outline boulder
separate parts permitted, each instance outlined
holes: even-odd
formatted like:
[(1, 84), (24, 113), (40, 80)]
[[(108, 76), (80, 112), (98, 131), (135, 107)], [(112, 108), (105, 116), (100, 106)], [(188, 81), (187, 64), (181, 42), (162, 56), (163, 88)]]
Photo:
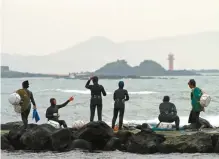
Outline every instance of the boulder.
[(121, 150), (122, 149), (121, 144), (121, 142), (119, 138), (113, 137), (107, 142), (107, 143), (105, 147), (104, 148), (105, 151), (110, 151)]
[(66, 128), (64, 129), (60, 129), (55, 131), (51, 136), (52, 146), (53, 150), (58, 151), (64, 151), (69, 150), (69, 149), (71, 146), (73, 138), (72, 133), (72, 131), (70, 129)]
[(128, 152), (144, 154), (149, 154), (156, 153), (157, 151), (157, 147), (158, 147), (160, 143), (162, 143), (165, 139), (163, 135), (160, 135), (150, 131), (146, 131), (142, 130), (142, 131), (132, 136), (132, 137), (129, 141), (127, 145), (127, 150)]
[(52, 126), (48, 124), (44, 124), (37, 126), (31, 129), (30, 129), (23, 134), (20, 139), (21, 143), (29, 150), (50, 150), (52, 148), (51, 143), (51, 136), (52, 134), (56, 129)]
[(201, 132), (196, 133), (191, 135), (185, 135), (173, 137), (167, 138), (159, 147), (159, 151), (162, 153), (177, 153), (175, 152), (182, 153), (209, 153), (213, 152), (213, 147), (211, 137), (211, 135)]
[[(200, 117), (199, 118), (200, 123), (199, 128), (213, 128), (213, 127), (209, 122), (208, 120), (207, 122), (207, 120)], [(183, 129), (195, 129), (196, 131), (196, 124), (194, 123), (189, 124), (191, 125), (185, 125), (184, 124)]]
[(1, 135), (1, 149), (4, 150), (14, 150), (14, 147), (13, 147), (8, 139), (8, 134), (3, 134), (5, 135)]
[(78, 139), (83, 139), (87, 141), (92, 143), (93, 148), (96, 149), (102, 150), (105, 146), (109, 139), (114, 136), (114, 134), (112, 128), (108, 126), (105, 122), (101, 121), (96, 121), (98, 122), (91, 122), (85, 125), (75, 133), (75, 137)]
[(9, 131), (13, 129), (13, 128), (17, 128), (23, 126), (23, 122), (22, 121), (18, 121), (16, 122), (10, 122), (3, 124), (1, 124), (1, 130), (9, 130)]
[(77, 139), (73, 141), (71, 147), (72, 150), (76, 149), (89, 150), (87, 151), (92, 152), (92, 143), (89, 142), (83, 139)]
[(37, 125), (35, 124), (29, 124), (27, 130), (24, 129), (24, 126), (16, 127), (15, 127), (11, 130), (9, 131), (8, 138), (11, 144), (15, 149), (16, 150), (21, 150), (25, 149), (25, 145), (20, 142), (20, 139), (23, 134), (27, 131), (32, 128), (37, 127)]
[(214, 152), (217, 153), (219, 153), (219, 134), (214, 134), (211, 136), (212, 142), (212, 144), (214, 148)]

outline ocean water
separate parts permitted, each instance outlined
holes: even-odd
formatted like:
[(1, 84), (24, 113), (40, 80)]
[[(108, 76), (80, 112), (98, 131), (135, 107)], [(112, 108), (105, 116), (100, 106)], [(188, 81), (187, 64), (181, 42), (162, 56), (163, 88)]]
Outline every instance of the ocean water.
[[(159, 105), (162, 101), (164, 95), (169, 95), (171, 99), (171, 102), (175, 103), (180, 119), (180, 125), (188, 124), (188, 116), (191, 109), (190, 100), (190, 94), (191, 90), (188, 87), (187, 83), (190, 78), (194, 78), (197, 82), (197, 86), (203, 89), (212, 96), (212, 101), (203, 114), (202, 112), (200, 116), (210, 121), (213, 126), (219, 126), (219, 80), (218, 76), (206, 76), (188, 77), (184, 76), (182, 77), (155, 77), (152, 79), (146, 79), (142, 80), (138, 79), (123, 79), (125, 83), (125, 89), (129, 90), (130, 99), (126, 104), (124, 123), (130, 123), (140, 124), (144, 122), (158, 122), (157, 117), (159, 113)], [(57, 99), (57, 103), (64, 103), (70, 96), (74, 96), (75, 100), (59, 111), (61, 118), (65, 120), (70, 128), (73, 122), (81, 120), (85, 122), (89, 121), (89, 107), (90, 91), (85, 89), (86, 80), (57, 79), (49, 78), (28, 78), (30, 85), (30, 89), (33, 93), (37, 106), (38, 111), (41, 119), (39, 123), (45, 123), (46, 121), (45, 114), (46, 110), (49, 105), (49, 99), (52, 97)], [(152, 158), (174, 158), (177, 156), (177, 158), (204, 158), (208, 157), (213, 158), (219, 156), (215, 154), (176, 154), (163, 155), (159, 154), (153, 155), (142, 155), (118, 152), (119, 151), (114, 152), (92, 153), (92, 154), (79, 151), (72, 151), (64, 154), (60, 153), (53, 153), (49, 152), (45, 153), (21, 153), (23, 152), (8, 153), (2, 150), (2, 157), (7, 159), (12, 158), (39, 158), (43, 156), (43, 158), (69, 158), (73, 155), (77, 158)], [(1, 79), (1, 123), (21, 120), (19, 115), (14, 112), (12, 107), (8, 102), (8, 95), (21, 87), (21, 84), (26, 78), (19, 79)], [(107, 96), (103, 98), (103, 120), (111, 126), (111, 122), (113, 113), (113, 93), (115, 89), (117, 89), (119, 80), (100, 80), (99, 83), (102, 84), (107, 92)], [(35, 123), (32, 119), (30, 114), (29, 119), (29, 123)], [(95, 116), (95, 120), (97, 120), (97, 116)]]

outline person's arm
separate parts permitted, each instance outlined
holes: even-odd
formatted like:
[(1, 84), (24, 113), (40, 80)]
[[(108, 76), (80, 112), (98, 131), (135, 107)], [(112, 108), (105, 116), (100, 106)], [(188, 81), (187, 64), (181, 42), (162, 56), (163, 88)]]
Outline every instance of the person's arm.
[(161, 103), (159, 106), (160, 115), (162, 111), (161, 112), (162, 108), (161, 110)]
[(89, 79), (86, 84), (85, 87), (85, 88), (90, 89), (91, 89), (91, 87), (90, 83), (91, 79)]
[(128, 101), (129, 99), (129, 95), (127, 90), (125, 90), (125, 101)]
[(172, 112), (175, 114), (177, 114), (176, 106), (173, 104), (172, 105)]
[(116, 101), (116, 91), (114, 91), (113, 98), (114, 101)]
[(71, 100), (72, 102), (74, 98), (72, 97), (70, 97), (66, 102), (60, 105), (57, 105), (58, 109), (65, 107)]
[(200, 100), (202, 94), (202, 91), (198, 88), (195, 88), (193, 92), (193, 95), (197, 101), (201, 101)]
[(33, 94), (30, 90), (30, 99), (33, 105), (34, 109), (36, 109), (36, 105), (33, 95)]
[(101, 84), (101, 91), (104, 97), (105, 95), (106, 97), (106, 92), (103, 86)]

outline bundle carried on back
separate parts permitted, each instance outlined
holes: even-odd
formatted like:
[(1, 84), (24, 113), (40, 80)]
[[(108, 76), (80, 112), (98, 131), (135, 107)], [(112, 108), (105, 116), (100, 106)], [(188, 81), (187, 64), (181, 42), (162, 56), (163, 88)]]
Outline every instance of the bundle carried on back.
[(206, 92), (202, 91), (202, 95), (200, 99), (200, 103), (202, 107), (207, 107), (210, 103), (211, 99), (210, 94), (209, 96)]
[(28, 107), (30, 103), (30, 97), (28, 93), (27, 93), (25, 89), (20, 89), (10, 95), (9, 96), (9, 100), (8, 98), (10, 105), (11, 103), (14, 107), (15, 112), (20, 113), (21, 113), (27, 109), (28, 109)]

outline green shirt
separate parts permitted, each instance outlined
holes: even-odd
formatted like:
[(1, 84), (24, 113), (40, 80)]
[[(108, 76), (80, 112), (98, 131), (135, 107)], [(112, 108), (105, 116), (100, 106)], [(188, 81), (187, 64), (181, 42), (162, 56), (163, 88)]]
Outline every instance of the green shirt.
[(201, 111), (202, 109), (200, 102), (200, 99), (202, 95), (202, 93), (201, 89), (200, 89), (197, 87), (196, 87), (192, 90), (191, 95), (191, 102), (193, 110), (197, 112)]

